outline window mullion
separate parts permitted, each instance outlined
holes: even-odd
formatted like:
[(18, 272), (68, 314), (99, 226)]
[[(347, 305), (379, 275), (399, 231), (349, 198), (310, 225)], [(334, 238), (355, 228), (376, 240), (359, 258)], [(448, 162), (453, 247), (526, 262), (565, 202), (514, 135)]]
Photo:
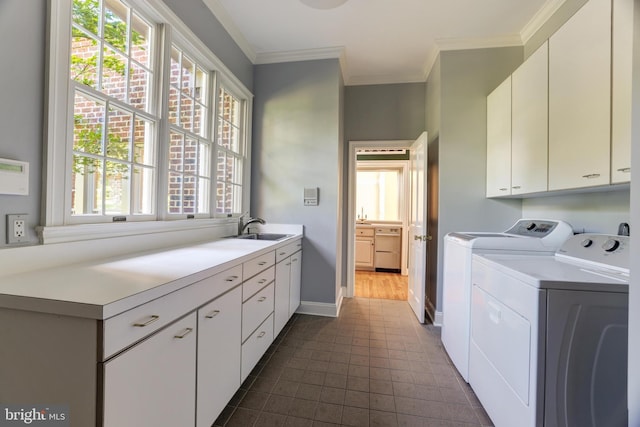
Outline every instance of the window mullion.
[(210, 162), (211, 167), (210, 172), (210, 214), (213, 218), (216, 216), (217, 190), (217, 166), (218, 146), (217, 142), (218, 126), (219, 92), (219, 77), (217, 72), (211, 72), (212, 77), (209, 84), (211, 108), (210, 109), (209, 115), (211, 148), (210, 153)]
[(168, 163), (169, 149), (169, 97), (171, 57), (171, 27), (168, 25), (161, 25), (158, 31), (156, 41), (161, 47), (158, 60), (162, 65), (161, 69), (158, 68), (159, 75), (156, 81), (156, 86), (154, 93), (160, 97), (158, 104), (158, 114), (160, 118), (158, 129), (158, 141), (157, 160), (158, 164), (157, 173), (157, 192), (156, 209), (159, 219), (167, 219), (169, 207), (167, 203), (169, 179)]

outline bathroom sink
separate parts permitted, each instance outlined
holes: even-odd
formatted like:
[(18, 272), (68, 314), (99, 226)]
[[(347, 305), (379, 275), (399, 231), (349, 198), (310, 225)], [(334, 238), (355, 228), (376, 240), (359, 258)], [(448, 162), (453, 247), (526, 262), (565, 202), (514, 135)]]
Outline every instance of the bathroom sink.
[(261, 240), (276, 241), (284, 239), (293, 235), (291, 234), (269, 233), (250, 233), (248, 234), (244, 234), (236, 236), (234, 238), (242, 239)]

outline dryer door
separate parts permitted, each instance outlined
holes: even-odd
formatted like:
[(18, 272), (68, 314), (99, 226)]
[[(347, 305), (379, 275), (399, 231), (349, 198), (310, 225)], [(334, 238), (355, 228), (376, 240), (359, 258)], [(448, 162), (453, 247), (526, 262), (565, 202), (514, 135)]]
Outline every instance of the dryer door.
[(545, 425), (556, 426), (601, 426), (614, 427), (627, 425), (627, 363), (628, 295), (620, 293), (553, 290), (548, 290), (547, 364), (545, 383)]

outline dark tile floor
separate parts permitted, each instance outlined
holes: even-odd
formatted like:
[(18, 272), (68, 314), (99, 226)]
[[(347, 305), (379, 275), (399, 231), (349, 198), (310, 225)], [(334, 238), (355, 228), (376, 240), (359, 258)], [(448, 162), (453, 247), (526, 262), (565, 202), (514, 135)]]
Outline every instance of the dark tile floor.
[(293, 317), (217, 420), (214, 426), (261, 426), (425, 426), (491, 426), (491, 422), (472, 391), (453, 368), (442, 347), (437, 326), (418, 324), (406, 301), (355, 298), (345, 299), (338, 319), (297, 314)]

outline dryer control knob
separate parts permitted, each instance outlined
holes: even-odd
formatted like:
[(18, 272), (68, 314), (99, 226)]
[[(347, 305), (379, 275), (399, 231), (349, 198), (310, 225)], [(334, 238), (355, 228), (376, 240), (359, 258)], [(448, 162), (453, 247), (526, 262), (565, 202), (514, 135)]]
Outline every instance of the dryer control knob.
[(593, 243), (593, 240), (589, 238), (582, 240), (580, 244), (584, 247), (586, 248), (590, 247)]
[(536, 224), (533, 222), (531, 222), (527, 224), (526, 227), (527, 230), (530, 231), (536, 228)]
[(609, 239), (603, 244), (602, 248), (607, 252), (614, 252), (620, 246), (620, 242), (618, 240), (614, 239)]

